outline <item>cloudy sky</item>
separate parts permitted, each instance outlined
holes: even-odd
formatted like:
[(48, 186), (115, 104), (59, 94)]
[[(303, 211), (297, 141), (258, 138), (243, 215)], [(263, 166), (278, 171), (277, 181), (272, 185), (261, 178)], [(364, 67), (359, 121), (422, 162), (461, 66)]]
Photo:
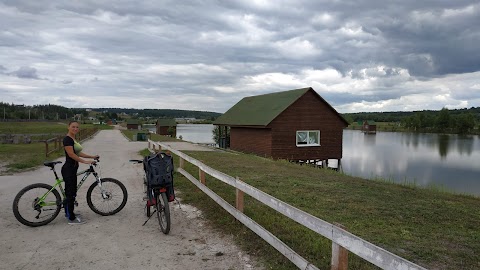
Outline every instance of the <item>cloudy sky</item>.
[(480, 103), (480, 5), (478, 1), (454, 0), (411, 0), (393, 1), (373, 0), (355, 1), (315, 0), (159, 1), (122, 1), (84, 0), (80, 1), (0, 0), (0, 101), (30, 105), (50, 103), (70, 107), (164, 108), (224, 112), (244, 97), (311, 86), (340, 113), (368, 111), (407, 111), (429, 109), (479, 107)]

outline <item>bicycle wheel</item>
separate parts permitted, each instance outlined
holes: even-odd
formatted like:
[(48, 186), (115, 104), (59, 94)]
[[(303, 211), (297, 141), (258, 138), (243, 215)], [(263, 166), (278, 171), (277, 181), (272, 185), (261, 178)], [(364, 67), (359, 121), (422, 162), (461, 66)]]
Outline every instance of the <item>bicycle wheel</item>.
[(147, 193), (153, 191), (147, 187), (146, 179), (144, 175), (144, 193), (146, 194), (146, 198), (145, 198), (147, 202), (145, 208), (146, 216), (149, 217), (151, 216), (151, 206), (149, 202), (150, 194)]
[(170, 230), (170, 222), (171, 224), (170, 215), (170, 211), (167, 197), (165, 192), (159, 193), (156, 192), (155, 198), (156, 200), (156, 208), (157, 216), (159, 223), (161, 229), (164, 234), (168, 234)]
[(145, 207), (146, 209), (146, 216), (149, 217), (151, 216), (151, 206), (148, 205), (148, 201)]
[(28, 226), (35, 227), (45, 225), (55, 219), (59, 213), (62, 205), (62, 200), (59, 192), (55, 189), (49, 192), (52, 188), (49, 184), (37, 183), (28, 186), (22, 189), (15, 197), (13, 203), (13, 213), (17, 220), (23, 224)]
[(95, 181), (89, 188), (86, 195), (87, 203), (91, 210), (96, 213), (104, 216), (113, 215), (117, 213), (124, 208), (125, 204), (126, 204), (128, 195), (125, 186), (118, 180), (111, 178), (102, 178), (101, 181), (102, 183), (102, 187), (99, 187), (97, 182)]

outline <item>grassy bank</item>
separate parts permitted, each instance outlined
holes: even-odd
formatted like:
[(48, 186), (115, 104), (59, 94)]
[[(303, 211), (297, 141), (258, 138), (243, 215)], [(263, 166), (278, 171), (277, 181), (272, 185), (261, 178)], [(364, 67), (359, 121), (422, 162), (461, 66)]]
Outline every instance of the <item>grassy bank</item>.
[[(29, 144), (0, 144), (0, 174), (5, 174), (14, 173), (35, 168), (42, 165), (45, 160), (53, 160), (64, 155), (62, 150), (54, 152), (47, 157), (45, 155), (45, 142), (33, 142)], [(56, 134), (67, 134), (67, 124), (60, 122), (0, 122), (0, 134), (52, 134), (52, 138)], [(109, 129), (113, 128), (105, 125), (98, 125), (86, 124), (80, 126), (81, 130), (96, 128), (99, 129)], [(49, 145), (52, 147), (53, 143)]]
[[(67, 122), (0, 122), (0, 134), (52, 134), (65, 133), (66, 135), (67, 129)], [(80, 124), (81, 129), (95, 128), (100, 129), (112, 129), (112, 126), (102, 125), (84, 124)]]
[[(369, 180), (348, 176), (328, 170), (301, 166), (283, 161), (275, 161), (245, 154), (229, 152), (185, 152), (189, 155), (220, 171), (241, 179), (251, 185), (279, 199), (331, 223), (339, 223), (345, 226), (347, 230), (365, 239), (398, 255), (430, 269), (479, 269), (480, 239), (480, 198), (450, 194), (433, 190)], [(261, 257), (269, 269), (295, 269), (294, 265), (238, 222), (177, 172), (176, 187), (181, 190), (184, 201), (201, 209), (211, 224), (220, 231), (234, 235), (239, 244), (251, 254)], [(321, 269), (329, 269), (331, 254), (331, 242), (246, 196), (245, 201), (245, 213)], [(235, 198), (234, 189), (207, 175), (207, 186), (233, 205)], [(372, 265), (351, 254), (349, 254), (349, 269), (376, 269)], [(186, 168), (193, 176), (198, 176), (198, 169), (186, 162)]]

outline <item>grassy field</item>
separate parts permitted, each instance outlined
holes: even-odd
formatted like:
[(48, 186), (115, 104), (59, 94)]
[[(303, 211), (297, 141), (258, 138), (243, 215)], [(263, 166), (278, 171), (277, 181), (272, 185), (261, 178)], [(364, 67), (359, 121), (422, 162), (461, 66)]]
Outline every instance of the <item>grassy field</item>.
[[(479, 269), (480, 239), (480, 198), (471, 196), (458, 195), (427, 189), (353, 177), (329, 170), (303, 166), (283, 161), (275, 161), (251, 155), (229, 152), (185, 152), (189, 155), (220, 171), (241, 179), (251, 185), (279, 199), (331, 223), (339, 223), (345, 226), (347, 230), (365, 239), (398, 255), (430, 269)], [(181, 190), (184, 202), (194, 205), (203, 211), (204, 215), (215, 228), (225, 233), (233, 234), (240, 245), (251, 254), (258, 256), (263, 260), (269, 269), (297, 269), (289, 261), (233, 218), (180, 174), (176, 173), (175, 180), (176, 188)], [(321, 269), (329, 269), (331, 254), (331, 242), (257, 202), (247, 195), (245, 201), (245, 213)], [(207, 186), (233, 205), (235, 204), (235, 190), (215, 179), (207, 176)], [(349, 256), (349, 269), (377, 269), (374, 266), (350, 253)], [(186, 162), (186, 170), (198, 178), (198, 168)]]
[[(0, 122), (0, 134), (48, 134), (67, 133), (67, 122)], [(112, 127), (105, 125), (80, 124), (81, 129), (93, 128), (102, 129), (111, 129)]]
[[(64, 151), (58, 151), (51, 154), (47, 157), (45, 155), (45, 142), (34, 142), (30, 144), (0, 144), (0, 173), (13, 173), (35, 168), (42, 165), (45, 160), (53, 160), (64, 155)], [(67, 134), (67, 124), (60, 122), (0, 122), (0, 134)], [(103, 129), (109, 129), (113, 128), (105, 125), (80, 124), (82, 130), (94, 128)], [(2, 165), (5, 169), (1, 169)], [(49, 145), (52, 147), (53, 143)]]

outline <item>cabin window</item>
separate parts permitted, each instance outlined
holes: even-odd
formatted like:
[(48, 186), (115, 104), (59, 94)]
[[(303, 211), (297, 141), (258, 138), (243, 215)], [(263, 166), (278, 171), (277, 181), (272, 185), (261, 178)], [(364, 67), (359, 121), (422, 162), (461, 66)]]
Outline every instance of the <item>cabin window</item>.
[(320, 146), (320, 132), (319, 130), (315, 130), (313, 131), (297, 131), (296, 134), (296, 144), (298, 147), (313, 146)]

